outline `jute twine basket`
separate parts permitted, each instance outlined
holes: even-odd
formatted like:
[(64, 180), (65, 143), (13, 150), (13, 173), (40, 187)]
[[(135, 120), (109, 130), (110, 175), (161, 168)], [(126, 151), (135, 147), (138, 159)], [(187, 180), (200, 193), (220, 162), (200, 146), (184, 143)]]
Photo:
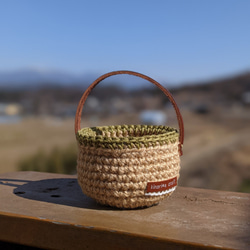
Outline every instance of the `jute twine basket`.
[[(179, 177), (180, 163), (184, 134), (183, 120), (178, 107), (170, 92), (153, 79), (141, 74), (130, 71), (115, 71), (106, 74), (100, 77), (91, 84), (82, 96), (77, 109), (75, 121), (75, 132), (79, 150), (77, 164), (78, 181), (84, 193), (98, 202), (102, 204), (120, 208), (129, 208), (148, 207), (158, 203), (165, 198), (173, 193), (177, 185), (177, 181)], [(85, 102), (92, 89), (100, 82), (106, 78), (117, 74), (127, 74), (137, 76), (147, 80), (161, 89), (171, 102), (176, 112), (179, 126), (179, 134), (177, 129), (165, 126), (133, 125), (127, 125), (80, 128), (82, 109)]]

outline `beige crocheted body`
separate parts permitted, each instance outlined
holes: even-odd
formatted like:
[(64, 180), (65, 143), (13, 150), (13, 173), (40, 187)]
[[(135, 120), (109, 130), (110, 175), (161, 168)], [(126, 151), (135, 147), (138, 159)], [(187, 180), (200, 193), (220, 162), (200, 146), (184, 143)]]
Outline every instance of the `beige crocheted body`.
[(120, 208), (133, 208), (151, 206), (158, 203), (166, 197), (172, 194), (173, 191), (160, 195), (147, 195), (146, 192), (148, 182), (168, 180), (174, 177), (179, 178), (180, 162), (180, 158), (178, 148), (179, 143), (177, 130), (169, 127), (163, 126), (131, 125), (125, 126), (117, 126), (90, 128), (81, 129), (77, 134), (79, 150), (77, 165), (78, 181), (84, 193), (88, 196), (93, 198), (99, 203)]

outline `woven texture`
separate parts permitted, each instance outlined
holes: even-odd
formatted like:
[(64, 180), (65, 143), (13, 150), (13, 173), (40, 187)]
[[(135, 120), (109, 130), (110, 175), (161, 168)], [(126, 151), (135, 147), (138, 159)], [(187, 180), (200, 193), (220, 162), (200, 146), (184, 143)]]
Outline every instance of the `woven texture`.
[(88, 196), (93, 198), (99, 203), (120, 208), (128, 208), (147, 207), (158, 203), (173, 192), (158, 196), (149, 196), (145, 195), (148, 182), (167, 180), (175, 177), (179, 178), (180, 162), (180, 157), (178, 149), (179, 141), (179, 135), (176, 129), (165, 126), (131, 125), (125, 125), (121, 126), (112, 126), (88, 128), (83, 128), (76, 133), (79, 149), (77, 165), (78, 181), (84, 193)]

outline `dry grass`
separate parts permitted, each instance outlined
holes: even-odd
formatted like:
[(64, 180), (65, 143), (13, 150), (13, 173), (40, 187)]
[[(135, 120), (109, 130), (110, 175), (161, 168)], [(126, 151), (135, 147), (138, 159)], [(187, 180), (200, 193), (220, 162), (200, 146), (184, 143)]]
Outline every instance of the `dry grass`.
[(35, 153), (40, 149), (47, 151), (51, 150), (54, 146), (62, 147), (66, 145), (75, 143), (73, 123), (73, 120), (67, 120), (63, 121), (52, 119), (25, 119), (21, 122), (16, 124), (0, 124), (0, 133), (1, 137), (0, 144), (0, 158), (1, 160), (0, 173), (7, 172), (16, 171), (18, 162), (26, 156), (31, 155)]
[(242, 116), (234, 117), (228, 116), (226, 111), (203, 116), (201, 115), (196, 115), (188, 112), (184, 113), (185, 127), (186, 135), (185, 140), (184, 155), (182, 159), (182, 177), (180, 180), (180, 185), (225, 190), (236, 191), (240, 190), (242, 182), (250, 179), (250, 127), (248, 126), (250, 119), (249, 115), (246, 115), (249, 110), (245, 110), (242, 114)]

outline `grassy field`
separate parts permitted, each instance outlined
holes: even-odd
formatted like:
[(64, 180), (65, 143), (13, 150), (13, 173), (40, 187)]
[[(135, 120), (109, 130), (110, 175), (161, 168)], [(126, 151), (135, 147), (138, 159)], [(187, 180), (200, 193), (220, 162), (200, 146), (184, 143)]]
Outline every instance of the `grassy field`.
[[(182, 158), (180, 185), (207, 188), (226, 190), (238, 191), (242, 189), (250, 179), (250, 142), (249, 111), (245, 110), (235, 115), (231, 112), (223, 112), (219, 111), (211, 114), (203, 115), (196, 114), (189, 111), (183, 111), (183, 115), (185, 126), (185, 135), (184, 154)], [(0, 173), (7, 172), (18, 171), (17, 167), (20, 161), (26, 157), (34, 154), (40, 150), (47, 152), (51, 151), (54, 147), (64, 148), (70, 145), (76, 148), (76, 143), (74, 133), (74, 119), (61, 120), (53, 118), (27, 118), (16, 124), (0, 124), (0, 156), (1, 162), (0, 169)], [(92, 118), (91, 122), (85, 121), (84, 126), (89, 126), (119, 124), (139, 124), (138, 114), (125, 114), (100, 120)], [(168, 113), (168, 125), (176, 125), (175, 115), (171, 109)]]
[(7, 172), (17, 171), (17, 166), (19, 161), (25, 157), (31, 155), (35, 153), (39, 150), (43, 150), (48, 151), (55, 147), (62, 147), (66, 145), (71, 144), (75, 147), (75, 142), (73, 126), (73, 120), (68, 120), (62, 121), (54, 119), (37, 119), (31, 118), (33, 119), (23, 119), (20, 123), (12, 124), (1, 124), (0, 127), (1, 138), (0, 143), (0, 156), (1, 160), (0, 173)]

